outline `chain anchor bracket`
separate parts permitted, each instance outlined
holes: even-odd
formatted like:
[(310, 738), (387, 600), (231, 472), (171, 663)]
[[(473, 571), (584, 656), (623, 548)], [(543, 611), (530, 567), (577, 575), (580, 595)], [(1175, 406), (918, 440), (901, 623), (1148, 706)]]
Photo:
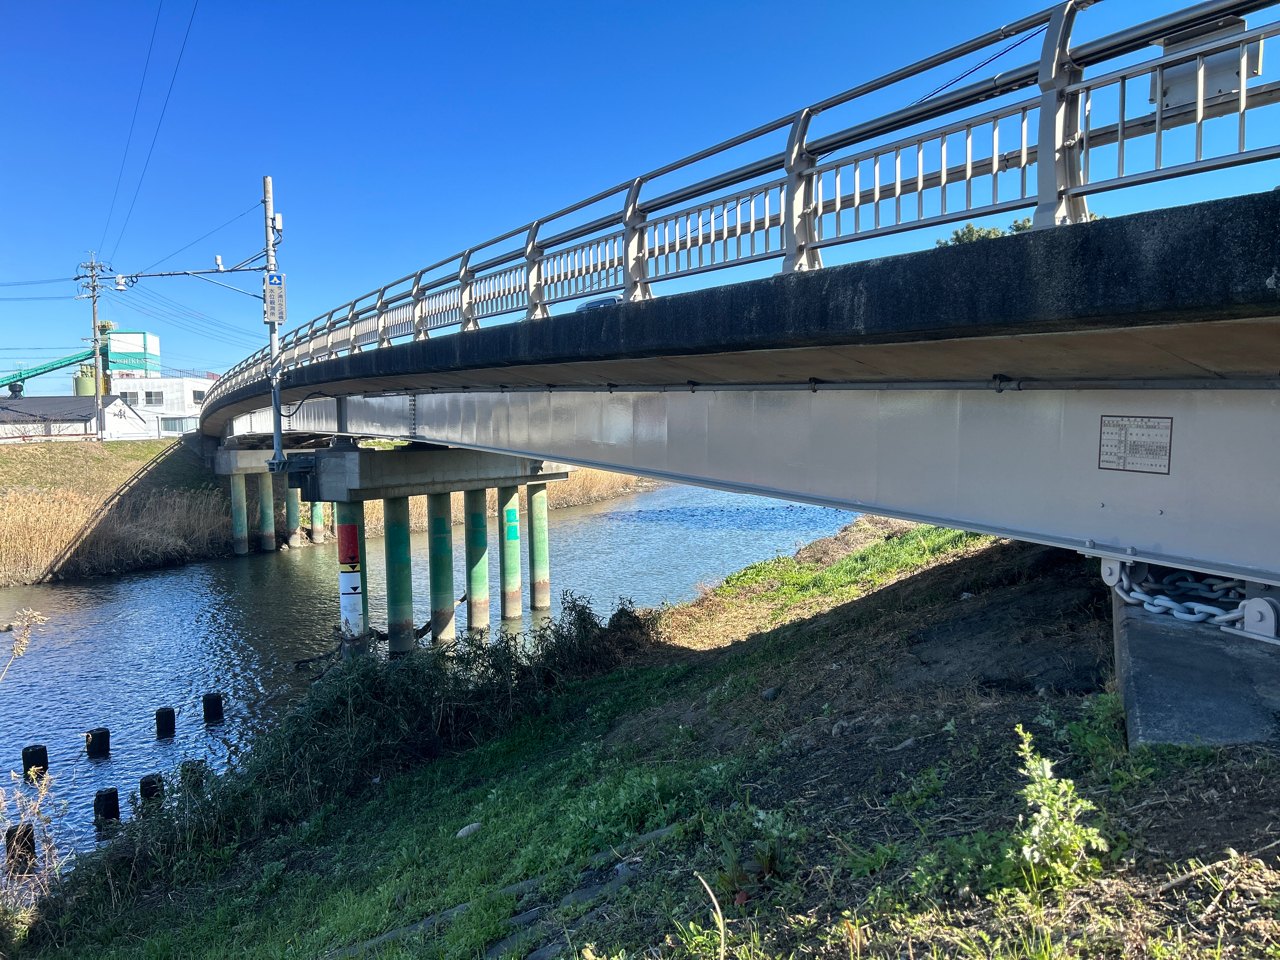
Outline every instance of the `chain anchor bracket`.
[(1248, 638), (1280, 647), (1280, 601), (1270, 597), (1252, 597), (1244, 600), (1237, 609), (1242, 615), (1237, 623), (1220, 626), (1224, 632)]
[(1236, 579), (1209, 577), (1199, 579), (1185, 572), (1175, 572), (1157, 581), (1151, 575), (1147, 564), (1102, 557), (1100, 567), (1101, 578), (1126, 604), (1140, 606), (1151, 613), (1168, 614), (1179, 620), (1216, 625), (1224, 632), (1280, 647), (1280, 598), (1264, 595), (1270, 588)]

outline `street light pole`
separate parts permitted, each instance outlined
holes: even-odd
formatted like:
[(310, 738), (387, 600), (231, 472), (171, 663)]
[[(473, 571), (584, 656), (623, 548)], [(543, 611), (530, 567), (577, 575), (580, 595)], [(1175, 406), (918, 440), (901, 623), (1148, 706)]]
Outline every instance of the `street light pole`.
[(285, 470), (285, 459), (283, 451), (280, 387), (281, 371), (279, 340), (279, 315), (271, 310), (271, 292), (269, 286), (278, 270), (275, 252), (276, 238), (276, 227), (271, 176), (263, 176), (264, 194), (266, 269), (264, 276), (264, 320), (270, 327), (270, 361), (269, 376), (272, 398), (273, 438), (273, 453), (269, 468), (273, 473)]

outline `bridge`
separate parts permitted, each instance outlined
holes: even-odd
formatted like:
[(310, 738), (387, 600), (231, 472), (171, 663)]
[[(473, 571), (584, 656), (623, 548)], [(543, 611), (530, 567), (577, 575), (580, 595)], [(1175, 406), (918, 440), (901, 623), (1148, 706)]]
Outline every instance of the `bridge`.
[[(1280, 472), (1280, 231), (1280, 192), (1244, 195), (1095, 221), (1088, 198), (1280, 159), (1280, 85), (1263, 81), (1263, 45), (1280, 27), (1245, 21), (1275, 0), (1212, 0), (1087, 43), (1071, 43), (1077, 14), (1093, 4), (1069, 0), (645, 174), (405, 276), (306, 323), (232, 368), (206, 396), (200, 431), (219, 442), (220, 469), (239, 478), (237, 531), (247, 544), (242, 475), (270, 484), (262, 441), (272, 433), (271, 383), (279, 380), (291, 486), (312, 501), (339, 505), (344, 631), (363, 634), (359, 504), (387, 500), (392, 652), (406, 647), (407, 496), (430, 496), (433, 629), (441, 640), (451, 635), (451, 583), (435, 582), (436, 565), (453, 567), (445, 513), (449, 490), (468, 490), (468, 570), (487, 564), (483, 514), (470, 520), (487, 487), (499, 487), (504, 526), (504, 593), (521, 600), (505, 542), (520, 537), (516, 490), (530, 490), (536, 607), (547, 604), (544, 485), (579, 464), (913, 519), (1063, 547), (1098, 558), (1104, 579), (1116, 588), (1120, 678), (1169, 635), (1155, 619), (1199, 622), (1196, 644), (1210, 631), (1254, 648), (1280, 639), (1280, 570), (1272, 479)], [(893, 112), (821, 132), (824, 117), (996, 45), (1040, 38), (1039, 60), (942, 92)], [(1015, 235), (859, 262), (859, 242), (996, 215), (1030, 214)], [(353, 447), (359, 437), (413, 441), (396, 452)], [(469, 623), (488, 623), (487, 588), (469, 599)]]

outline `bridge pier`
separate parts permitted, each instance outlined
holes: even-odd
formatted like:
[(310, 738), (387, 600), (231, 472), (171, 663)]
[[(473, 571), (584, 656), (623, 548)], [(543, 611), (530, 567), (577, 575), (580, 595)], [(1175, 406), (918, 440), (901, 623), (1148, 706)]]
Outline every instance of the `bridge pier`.
[(501, 619), (505, 622), (519, 621), (522, 617), (522, 593), (520, 552), (519, 487), (503, 486), (498, 488), (498, 505), (500, 546), (499, 551), (501, 594)]
[(409, 497), (394, 497), (384, 500), (384, 541), (389, 655), (393, 657), (402, 656), (414, 648), (415, 641), (415, 627), (413, 617), (413, 594)]
[(465, 552), (467, 572), (467, 621), (468, 631), (488, 632), (490, 622), (487, 504), (487, 492), (484, 488), (464, 491), (464, 520)]
[(340, 626), (345, 654), (362, 652), (363, 639), (366, 635), (368, 625), (364, 567), (364, 502), (339, 502), (335, 504), (338, 547)]
[[(313, 507), (313, 530), (320, 525), (314, 514), (317, 505), (334, 501), (338, 527), (344, 637), (368, 628), (367, 589), (353, 577), (365, 570), (362, 502), (375, 499), (385, 500), (388, 615), (391, 653), (404, 653), (414, 645), (408, 502), (409, 496), (428, 496), (428, 553), (432, 636), (438, 644), (456, 640), (454, 565), (451, 494), (464, 494), (468, 614), (470, 629), (490, 629), (487, 490), (496, 487), (500, 493), (502, 604), (503, 619), (519, 619), (521, 597), (519, 511), (519, 487), (529, 485), (531, 543), (530, 552), (535, 584), (533, 612), (550, 610), (547, 540), (546, 483), (567, 477), (567, 467), (528, 458), (452, 448), (375, 450), (348, 446), (300, 454), (291, 463), (289, 481)], [(355, 614), (356, 596), (362, 601), (362, 612)]]
[(432, 636), (435, 643), (452, 642), (456, 637), (454, 618), (453, 551), (451, 503), (449, 493), (433, 493), (428, 495), (429, 573)]
[(231, 474), (230, 479), (231, 513), (233, 553), (240, 556), (246, 555), (249, 551), (248, 538), (247, 497), (245, 479), (244, 474)]
[(259, 499), (259, 517), (258, 528), (260, 549), (265, 552), (270, 552), (276, 550), (276, 538), (272, 474), (264, 472), (256, 474)]
[(300, 494), (298, 490), (293, 488), (287, 488), (285, 502), (286, 510), (286, 533), (287, 543), (290, 548), (295, 548), (301, 545), (300, 514)]
[(324, 502), (313, 501), (310, 505), (310, 515), (309, 538), (314, 543), (320, 543), (324, 542), (325, 535)]
[(531, 612), (548, 611), (551, 607), (551, 589), (550, 585), (547, 494), (545, 483), (529, 483), (527, 489), (529, 536), (530, 606)]

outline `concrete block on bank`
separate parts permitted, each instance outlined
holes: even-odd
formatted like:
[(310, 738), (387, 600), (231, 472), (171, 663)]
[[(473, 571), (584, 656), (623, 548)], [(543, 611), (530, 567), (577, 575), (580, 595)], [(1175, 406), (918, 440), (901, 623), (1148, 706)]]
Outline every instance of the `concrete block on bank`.
[(1212, 624), (1183, 622), (1169, 615), (1153, 614), (1113, 597), (1117, 685), (1125, 707), (1129, 745), (1227, 745), (1280, 739), (1280, 647), (1226, 633)]

